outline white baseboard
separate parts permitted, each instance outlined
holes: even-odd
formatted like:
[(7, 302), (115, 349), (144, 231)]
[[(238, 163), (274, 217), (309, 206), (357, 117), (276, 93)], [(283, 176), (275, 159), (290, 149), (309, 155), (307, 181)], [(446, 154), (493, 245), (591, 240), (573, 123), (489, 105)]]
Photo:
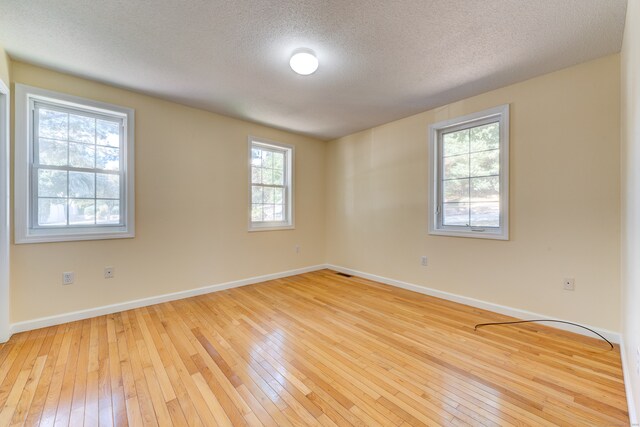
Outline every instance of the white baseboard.
[(624, 335), (621, 335), (620, 346), (621, 359), (624, 379), (625, 389), (629, 414), (630, 424), (632, 426), (639, 426), (639, 415), (635, 407), (635, 402), (633, 393), (633, 389), (631, 385), (632, 381), (632, 365), (628, 362), (626, 348), (624, 339)]
[[(324, 269), (327, 265), (318, 265), (308, 267), (260, 276), (192, 289), (114, 304), (57, 315), (30, 320), (15, 323), (11, 325), (11, 334), (33, 330), (94, 317), (128, 310), (165, 302), (177, 300), (195, 296), (258, 283)], [(5, 341), (11, 337), (9, 335)]]
[[(327, 268), (337, 271), (356, 276), (427, 295), (463, 304), (479, 308), (524, 320), (541, 319), (539, 318), (568, 321), (567, 320), (519, 309), (493, 303), (422, 286), (363, 272), (339, 266), (331, 265), (327, 265)], [(583, 329), (560, 323), (549, 323), (548, 326), (588, 336), (595, 337), (592, 333)], [(619, 333), (596, 327), (584, 325), (598, 332), (612, 342), (616, 343), (620, 343), (620, 335)]]
[[(12, 334), (113, 313), (151, 305), (229, 289), (328, 268), (345, 273), (420, 293), (514, 317), (526, 320), (538, 318), (544, 318), (558, 320), (564, 320), (546, 315), (510, 307), (405, 282), (330, 264), (322, 264), (313, 266), (239, 280), (182, 291), (83, 310), (25, 321), (12, 324), (10, 332)], [(621, 342), (621, 337), (619, 333), (586, 325), (616, 344)], [(594, 336), (586, 330), (563, 324), (554, 324), (553, 327), (589, 336)], [(9, 339), (9, 337), (0, 337), (7, 338), (3, 342)]]

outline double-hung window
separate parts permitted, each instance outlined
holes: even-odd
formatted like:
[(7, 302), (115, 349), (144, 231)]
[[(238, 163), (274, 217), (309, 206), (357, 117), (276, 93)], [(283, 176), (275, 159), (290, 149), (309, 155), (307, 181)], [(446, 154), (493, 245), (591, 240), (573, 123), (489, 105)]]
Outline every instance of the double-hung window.
[(16, 84), (16, 242), (20, 243), (133, 237), (133, 110)]
[(463, 117), (432, 124), (429, 129), (429, 150), (431, 169), (429, 176), (430, 203), (429, 208), (429, 234), (508, 240), (508, 170), (509, 106), (505, 105)]
[(294, 150), (292, 146), (249, 137), (249, 164), (250, 199), (249, 230), (252, 231), (282, 229), (290, 229), (294, 227), (293, 216), (293, 160)]

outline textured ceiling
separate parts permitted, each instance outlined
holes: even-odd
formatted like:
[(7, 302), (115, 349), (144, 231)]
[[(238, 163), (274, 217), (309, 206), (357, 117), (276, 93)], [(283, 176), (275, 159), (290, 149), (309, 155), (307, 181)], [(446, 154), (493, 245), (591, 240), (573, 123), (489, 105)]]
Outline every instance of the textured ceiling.
[[(107, 0), (0, 0), (0, 41), (12, 58), (228, 115), (326, 139), (341, 136), (512, 83), (620, 51), (627, 0), (277, 0)], [(305, 77), (294, 74), (287, 65), (292, 50), (304, 46), (316, 50), (321, 66), (315, 74)]]

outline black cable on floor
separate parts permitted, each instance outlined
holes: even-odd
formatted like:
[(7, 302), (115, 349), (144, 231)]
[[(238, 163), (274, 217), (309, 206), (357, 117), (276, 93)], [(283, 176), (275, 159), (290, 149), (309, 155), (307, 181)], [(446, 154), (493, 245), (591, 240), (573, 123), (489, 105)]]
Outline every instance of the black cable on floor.
[(553, 322), (566, 324), (576, 326), (587, 330), (598, 336), (609, 344), (611, 350), (613, 350), (614, 346), (609, 340), (599, 333), (589, 328), (582, 325), (566, 321), (549, 319), (537, 319), (533, 320), (522, 320), (518, 321), (496, 322), (475, 324), (474, 331), (478, 329), (479, 327), (497, 325), (503, 325), (516, 324), (538, 322)]

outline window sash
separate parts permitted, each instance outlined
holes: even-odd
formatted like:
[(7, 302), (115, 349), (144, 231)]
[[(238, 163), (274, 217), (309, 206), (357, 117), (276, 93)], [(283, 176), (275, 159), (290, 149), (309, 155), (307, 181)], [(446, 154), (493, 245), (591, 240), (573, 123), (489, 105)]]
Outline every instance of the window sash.
[[(499, 139), (501, 139), (500, 134), (502, 130), (502, 124), (499, 116), (494, 115), (488, 117), (439, 129), (437, 132), (437, 151), (438, 155), (437, 180), (437, 202), (436, 215), (437, 225), (439, 229), (446, 229), (479, 232), (483, 232), (489, 229), (494, 231), (501, 230), (503, 219), (501, 214), (499, 214), (499, 226), (475, 226), (471, 225), (471, 199), (467, 202), (468, 208), (469, 224), (464, 226), (458, 225), (444, 224), (444, 182), (455, 179), (465, 179), (469, 180), (469, 194), (471, 191), (471, 179), (478, 178), (493, 177), (497, 176), (500, 180), (502, 172), (500, 167), (498, 174), (486, 175), (472, 175), (470, 169), (467, 177), (444, 179), (445, 168), (444, 161), (444, 135), (474, 128), (490, 124), (497, 123), (499, 127)], [(502, 149), (500, 141), (497, 149), (484, 150), (473, 152), (460, 153), (460, 155), (469, 155), (489, 151), (498, 151), (499, 155), (499, 165), (501, 166), (500, 156)], [(499, 202), (502, 203), (501, 196)]]
[(253, 203), (253, 187), (268, 188), (273, 188), (282, 189), (284, 194), (283, 203), (282, 202), (283, 210), (283, 219), (270, 221), (265, 220), (259, 221), (255, 221), (251, 218), (251, 222), (254, 226), (258, 224), (263, 225), (267, 224), (272, 226), (285, 225), (289, 225), (289, 193), (287, 185), (279, 185), (259, 184), (251, 182), (251, 208), (255, 205), (278, 205), (274, 203), (273, 204), (265, 203)]
[[(78, 107), (64, 106), (51, 101), (45, 101), (33, 98), (30, 103), (31, 120), (30, 157), (30, 176), (31, 206), (29, 214), (29, 228), (34, 229), (56, 229), (61, 230), (73, 228), (113, 228), (125, 226), (126, 222), (125, 215), (126, 209), (126, 189), (124, 144), (125, 136), (125, 118), (96, 112)], [(70, 140), (68, 134), (66, 139), (45, 138), (67, 143), (67, 166), (45, 165), (40, 163), (40, 137), (39, 132), (40, 108), (53, 111), (117, 123), (119, 131), (119, 141), (118, 150), (119, 164), (118, 171), (108, 169), (75, 167), (69, 165), (69, 144), (74, 143), (97, 147), (104, 147), (117, 148), (112, 146), (98, 144), (94, 138), (94, 145)], [(39, 198), (38, 173), (41, 169), (65, 171), (67, 175), (67, 186), (66, 197), (59, 197), (66, 200), (66, 225), (40, 225), (38, 220), (39, 212)], [(94, 174), (94, 198), (70, 197), (69, 190), (69, 172), (85, 172)], [(70, 224), (70, 213), (69, 202), (71, 200), (94, 200), (94, 222), (90, 224)], [(119, 175), (119, 198), (97, 198), (97, 174)], [(119, 223), (98, 224), (96, 213), (98, 200), (110, 200), (119, 202)], [(97, 160), (97, 149), (93, 160)]]

